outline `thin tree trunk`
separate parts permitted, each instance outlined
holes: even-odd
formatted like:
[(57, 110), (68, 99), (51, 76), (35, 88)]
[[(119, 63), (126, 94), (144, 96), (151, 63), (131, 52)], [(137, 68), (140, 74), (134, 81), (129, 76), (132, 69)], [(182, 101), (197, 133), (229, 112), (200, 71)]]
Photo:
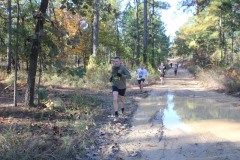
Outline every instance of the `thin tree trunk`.
[(232, 30), (232, 34), (231, 41), (232, 39), (231, 44), (231, 63), (234, 63), (234, 57), (233, 59), (234, 55), (234, 30)]
[(155, 60), (154, 62), (155, 58), (155, 54), (154, 49), (155, 49), (154, 38), (154, 30), (155, 26), (154, 25), (154, 20), (155, 8), (154, 4), (155, 2), (156, 1), (152, 0), (152, 7), (153, 11), (152, 12), (152, 57), (151, 55), (152, 62), (151, 60), (152, 66), (155, 66)]
[(39, 72), (38, 83), (37, 87), (38, 91), (38, 106), (40, 103), (41, 98), (40, 100), (41, 97), (39, 96), (40, 94), (40, 88), (42, 73), (42, 64), (43, 60), (44, 59), (40, 58), (39, 63)]
[(29, 63), (27, 59), (26, 62), (26, 71), (29, 71)]
[(30, 65), (29, 66), (27, 84), (25, 97), (25, 101), (26, 105), (30, 106), (34, 106), (34, 96), (35, 82), (37, 67), (38, 56), (39, 52), (40, 44), (39, 37), (40, 39), (39, 33), (42, 32), (44, 23), (44, 16), (46, 13), (47, 8), (48, 6), (49, 0), (42, 0), (41, 3), (39, 10), (39, 16), (37, 20), (36, 28), (35, 29), (35, 39), (33, 39), (31, 51), (29, 61)]
[(8, 0), (8, 40), (7, 55), (7, 73), (9, 73), (10, 75), (11, 71), (11, 67), (12, 51), (12, 13), (11, 15), (12, 7), (11, 0)]
[(99, 27), (99, 0), (94, 0), (94, 14), (93, 29), (93, 56), (96, 56), (99, 43), (98, 39)]
[(140, 58), (140, 42), (139, 27), (139, 5), (138, 7), (139, 3), (138, 0), (136, 0), (136, 30), (137, 36), (136, 51), (136, 59), (137, 57), (136, 61), (136, 65), (139, 65), (140, 61), (139, 62)]
[(147, 35), (148, 28), (147, 25), (147, 19), (148, 21), (147, 16), (147, 0), (144, 0), (144, 41), (143, 39), (144, 43), (144, 49), (143, 58), (143, 62), (146, 63), (147, 61), (147, 53), (146, 55), (147, 49), (147, 38), (148, 40)]
[[(116, 23), (115, 21), (116, 25), (116, 27), (117, 39), (117, 43), (120, 44), (120, 36), (119, 29), (118, 18), (115, 19)], [(116, 51), (119, 53), (120, 47), (119, 48), (118, 46)]]
[(227, 47), (227, 43), (225, 39), (225, 33), (223, 33), (223, 42), (222, 46), (224, 50), (223, 55), (224, 64), (228, 64), (228, 60)]
[[(23, 49), (25, 53), (25, 50), (27, 48), (27, 39), (24, 39), (23, 46), (24, 49)], [(21, 17), (21, 21), (22, 21), (22, 28), (25, 29), (25, 17)], [(26, 68), (25, 69), (26, 69), (26, 71), (28, 71), (28, 62), (27, 62), (28, 60), (26, 59)], [(22, 69), (24, 69), (24, 63), (25, 61), (24, 60), (22, 60)], [(27, 57), (26, 57), (27, 58)]]
[(220, 63), (223, 59), (223, 50), (222, 52), (223, 48), (223, 36), (221, 35), (223, 35), (222, 31), (223, 33), (222, 28), (222, 9), (220, 12), (219, 27), (220, 31), (219, 29), (219, 34), (220, 42), (219, 40), (220, 44), (220, 58), (221, 56)]
[(13, 101), (15, 108), (17, 105), (17, 79), (18, 63), (18, 56), (19, 40), (19, 23), (20, 9), (19, 0), (17, 0), (17, 31), (16, 40), (16, 44), (15, 59), (15, 69), (14, 84), (14, 103)]

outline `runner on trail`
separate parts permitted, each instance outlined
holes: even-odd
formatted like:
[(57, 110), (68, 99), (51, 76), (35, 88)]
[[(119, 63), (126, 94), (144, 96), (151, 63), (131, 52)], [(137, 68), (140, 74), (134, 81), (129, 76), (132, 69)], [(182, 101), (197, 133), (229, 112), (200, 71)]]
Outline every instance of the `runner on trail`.
[(136, 72), (136, 73), (138, 76), (137, 80), (138, 80), (139, 87), (142, 93), (143, 90), (144, 84), (146, 78), (149, 74), (150, 73), (146, 70), (144, 65), (141, 65), (141, 68), (137, 69)]
[(114, 121), (118, 121), (119, 114), (118, 113), (118, 96), (120, 96), (120, 98), (122, 106), (121, 111), (122, 109), (122, 115), (124, 112), (124, 97), (126, 89), (126, 79), (130, 79), (131, 77), (130, 73), (121, 63), (121, 58), (119, 57), (115, 57), (113, 61), (112, 74), (110, 78), (110, 82), (112, 82), (112, 86), (113, 100), (114, 109), (115, 113), (115, 117)]
[(160, 71), (160, 76), (161, 84), (163, 84), (163, 81), (166, 70), (166, 65), (165, 67), (164, 63), (161, 62), (161, 63), (158, 68), (159, 73)]
[(174, 73), (176, 77), (177, 74), (178, 66), (177, 62), (174, 66)]

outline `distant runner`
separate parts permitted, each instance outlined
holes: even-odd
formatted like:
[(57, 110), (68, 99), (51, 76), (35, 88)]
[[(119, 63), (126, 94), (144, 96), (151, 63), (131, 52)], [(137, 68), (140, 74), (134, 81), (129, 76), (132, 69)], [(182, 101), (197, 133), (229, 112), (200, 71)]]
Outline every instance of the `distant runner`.
[(119, 114), (118, 113), (118, 96), (119, 94), (120, 98), (122, 106), (121, 111), (122, 109), (122, 114), (124, 114), (124, 97), (126, 89), (126, 79), (130, 79), (131, 77), (130, 72), (122, 65), (121, 64), (121, 58), (119, 57), (115, 57), (113, 61), (112, 74), (110, 78), (110, 82), (112, 82), (112, 88), (113, 98), (113, 102), (115, 113), (115, 117), (114, 121), (118, 121)]
[(165, 75), (166, 70), (166, 66), (161, 62), (160, 66), (158, 68), (159, 73), (160, 71), (160, 76), (161, 84), (163, 84), (163, 80)]
[(137, 69), (136, 72), (136, 73), (138, 76), (137, 80), (138, 80), (139, 87), (142, 93), (143, 90), (144, 84), (146, 78), (149, 74), (149, 72), (145, 69), (144, 65), (141, 65), (141, 68)]
[(177, 62), (174, 66), (174, 73), (176, 77), (177, 74), (178, 66)]

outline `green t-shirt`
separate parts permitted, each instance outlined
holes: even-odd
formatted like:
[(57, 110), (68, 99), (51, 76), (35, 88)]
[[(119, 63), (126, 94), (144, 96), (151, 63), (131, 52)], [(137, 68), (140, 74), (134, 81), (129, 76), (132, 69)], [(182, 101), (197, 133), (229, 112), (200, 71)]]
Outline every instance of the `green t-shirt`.
[[(121, 67), (117, 67), (113, 66), (112, 69), (112, 85), (117, 87), (119, 89), (125, 89), (126, 87), (126, 79), (131, 79), (131, 75), (129, 71), (122, 65), (119, 66)], [(118, 73), (122, 74), (122, 77), (118, 77), (117, 74)]]

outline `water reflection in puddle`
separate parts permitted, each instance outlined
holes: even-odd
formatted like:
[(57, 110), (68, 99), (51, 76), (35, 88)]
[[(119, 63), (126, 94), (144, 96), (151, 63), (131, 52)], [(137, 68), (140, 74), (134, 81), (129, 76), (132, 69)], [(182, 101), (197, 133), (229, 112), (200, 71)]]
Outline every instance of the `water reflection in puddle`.
[[(137, 110), (134, 115), (132, 124), (135, 125), (141, 125), (149, 123), (154, 119), (158, 117), (155, 116), (166, 106), (162, 103), (165, 102), (165, 97), (163, 96), (157, 96), (154, 94), (147, 98), (139, 101), (139, 106)], [(161, 121), (161, 118), (160, 119)]]
[(196, 97), (188, 96), (184, 96), (174, 95), (174, 92), (165, 92), (165, 95), (160, 94), (157, 91), (149, 97), (140, 101), (139, 103), (139, 107), (135, 114), (134, 113), (133, 125), (141, 125), (149, 123), (159, 124), (163, 124), (166, 129), (174, 130), (175, 129), (180, 129), (184, 131), (191, 131), (202, 130), (214, 132), (220, 136), (219, 132), (227, 133), (229, 132), (224, 130), (231, 130), (231, 134), (236, 140), (236, 136), (240, 134), (240, 109), (231, 105), (231, 103), (221, 103), (220, 99), (207, 97), (195, 96)]
[(191, 129), (190, 128), (182, 122), (180, 117), (175, 109), (175, 104), (173, 100), (174, 96), (174, 95), (170, 93), (168, 94), (167, 95), (167, 105), (165, 109), (164, 108), (163, 117), (163, 123), (165, 127), (165, 128), (170, 129), (182, 129), (187, 131)]

